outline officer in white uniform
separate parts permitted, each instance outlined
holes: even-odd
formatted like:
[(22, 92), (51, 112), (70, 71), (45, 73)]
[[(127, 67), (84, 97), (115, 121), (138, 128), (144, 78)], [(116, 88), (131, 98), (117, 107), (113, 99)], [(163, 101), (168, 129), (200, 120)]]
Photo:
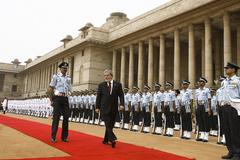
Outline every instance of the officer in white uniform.
[(163, 134), (166, 136), (172, 137), (173, 135), (174, 129), (173, 131), (174, 125), (174, 117), (175, 105), (175, 101), (176, 95), (175, 97), (175, 92), (170, 89), (174, 86), (173, 85), (172, 83), (167, 81), (165, 84), (165, 91), (163, 95), (164, 107), (165, 123), (165, 127), (164, 129), (166, 133)]
[(2, 103), (3, 110), (3, 114), (5, 114), (7, 109), (8, 103), (8, 99), (5, 97)]
[(130, 92), (129, 94), (129, 88), (125, 87), (124, 90), (124, 100), (125, 104), (124, 105), (123, 120), (123, 129), (128, 130), (129, 128), (130, 116), (130, 112), (131, 108), (130, 110), (131, 100), (131, 96), (132, 96)]
[[(217, 136), (219, 136), (218, 141), (217, 143), (220, 144), (224, 144), (226, 143), (225, 136), (223, 133), (223, 125), (224, 121), (223, 120), (222, 109), (224, 105), (224, 99), (223, 88), (223, 84), (222, 82), (227, 78), (224, 76), (219, 76), (219, 80), (218, 80), (220, 83), (220, 87), (216, 92), (217, 106), (219, 121), (219, 126), (217, 127), (220, 127), (219, 130), (220, 133), (217, 134), (221, 134)], [(221, 141), (220, 138), (220, 137), (222, 137)]]
[(90, 117), (89, 120), (90, 118), (89, 123), (92, 124), (93, 124), (94, 120), (94, 116), (95, 106), (96, 101), (95, 103), (96, 97), (94, 94), (94, 90), (91, 90), (89, 94), (89, 104), (90, 106), (89, 110), (90, 108), (89, 117)]
[(157, 83), (155, 85), (155, 91), (153, 97), (153, 105), (154, 121), (154, 129), (153, 133), (156, 134), (162, 134), (162, 115), (163, 99), (163, 94), (164, 93), (160, 92), (160, 89), (161, 85)]
[(134, 86), (132, 90), (131, 104), (132, 120), (131, 119), (132, 123), (132, 130), (134, 131), (138, 131), (139, 129), (140, 108), (140, 104), (141, 98), (140, 94), (138, 92), (139, 88), (135, 86)]
[(217, 104), (216, 91), (213, 87), (211, 90), (211, 108), (210, 123), (210, 130), (211, 128), (209, 135), (213, 136), (217, 136), (218, 134), (218, 119), (217, 115), (218, 117), (217, 113), (218, 115), (217, 110)]
[(148, 85), (145, 85), (144, 87), (144, 91), (142, 95), (141, 102), (141, 110), (143, 117), (143, 122), (144, 120), (143, 127), (143, 131), (144, 133), (148, 133), (150, 132), (151, 116), (152, 100), (153, 98), (151, 93), (149, 92), (150, 88)]
[(180, 131), (180, 114), (181, 100), (181, 96), (180, 91), (181, 90), (177, 89), (175, 91), (175, 98), (176, 96), (175, 101), (175, 106), (174, 119), (174, 123), (175, 125), (174, 130), (178, 131), (179, 129)]
[(181, 95), (181, 111), (182, 129), (182, 134), (183, 132), (182, 138), (186, 139), (190, 139), (191, 138), (192, 126), (192, 117), (191, 119), (192, 114), (193, 100), (193, 94), (191, 89), (189, 89), (190, 82), (187, 80), (183, 80), (182, 83), (182, 90), (180, 91)]
[(221, 157), (224, 159), (240, 159), (240, 111), (233, 107), (230, 103), (231, 102), (230, 98), (235, 99), (239, 99), (240, 97), (240, 78), (236, 76), (237, 71), (240, 67), (233, 63), (227, 63), (227, 65), (223, 68), (225, 68), (225, 72), (227, 76), (227, 77), (223, 82), (224, 106), (222, 107), (223, 121), (224, 121), (223, 125), (223, 132), (225, 135), (226, 141), (226, 145), (228, 150), (228, 154), (224, 156)]
[(211, 112), (210, 105), (211, 107), (210, 101), (211, 103), (211, 96), (209, 88), (206, 88), (205, 85), (207, 82), (207, 81), (204, 77), (200, 77), (199, 82), (199, 87), (196, 91), (195, 95), (195, 99), (197, 103), (196, 114), (197, 123), (199, 128), (200, 137), (196, 137), (198, 138), (195, 140), (199, 141), (208, 142), (208, 138), (210, 129), (209, 122), (209, 117)]

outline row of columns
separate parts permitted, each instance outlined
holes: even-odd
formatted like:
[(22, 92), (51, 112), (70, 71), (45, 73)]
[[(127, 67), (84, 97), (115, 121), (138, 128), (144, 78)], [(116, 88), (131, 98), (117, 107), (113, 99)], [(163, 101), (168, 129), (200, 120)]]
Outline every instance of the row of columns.
[[(143, 43), (141, 40), (138, 44), (138, 69), (136, 72), (134, 69), (135, 61), (134, 63), (134, 58), (133, 43), (129, 47), (129, 76), (128, 85), (125, 84), (126, 76), (126, 70), (125, 66), (126, 60), (126, 51), (125, 47), (121, 47), (121, 61), (120, 82), (122, 83), (123, 87), (127, 86), (132, 88), (134, 84), (134, 72), (138, 73), (137, 77), (137, 81), (138, 87), (142, 89), (144, 84), (143, 83), (144, 74), (143, 71), (144, 67), (143, 62)], [(213, 60), (212, 32), (211, 21), (208, 17), (204, 22), (204, 35), (202, 38), (202, 74), (209, 82), (210, 87), (213, 82)], [(189, 81), (193, 84), (196, 80), (196, 65), (195, 56), (196, 58), (195, 50), (195, 46), (194, 25), (190, 24), (188, 27), (188, 45), (188, 77)], [(178, 28), (174, 30), (174, 62), (173, 66), (174, 70), (173, 80), (175, 88), (179, 88), (180, 82), (180, 55), (181, 57), (180, 48), (180, 34)], [(223, 16), (224, 40), (223, 39), (224, 47), (224, 65), (228, 62), (232, 61), (231, 46), (231, 35), (230, 18), (228, 13), (226, 11)], [(159, 38), (160, 39), (159, 43), (160, 47), (159, 52), (159, 76), (158, 81), (160, 84), (164, 84), (166, 75), (165, 71), (166, 67), (165, 58), (165, 35), (161, 34)], [(149, 38), (148, 43), (148, 57), (147, 82), (150, 87), (153, 87), (154, 72), (153, 69), (153, 38)], [(116, 75), (117, 65), (117, 52), (115, 49), (113, 52), (113, 58), (112, 65), (113, 75)], [(238, 53), (236, 54), (240, 55), (240, 27), (238, 27), (237, 41)], [(240, 64), (240, 56), (238, 56), (237, 63)]]
[(47, 67), (40, 69), (36, 71), (30, 72), (28, 72), (25, 80), (25, 92), (35, 91), (40, 90), (46, 89), (49, 85), (50, 79), (51, 81), (51, 76), (52, 74), (57, 72), (58, 66), (57, 62), (55, 65), (55, 63)]

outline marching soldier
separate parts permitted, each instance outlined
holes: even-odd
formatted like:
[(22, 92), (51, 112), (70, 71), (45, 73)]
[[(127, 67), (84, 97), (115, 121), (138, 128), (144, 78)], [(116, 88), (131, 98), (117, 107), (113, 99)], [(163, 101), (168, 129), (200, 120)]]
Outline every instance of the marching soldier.
[(64, 62), (63, 62), (58, 66), (60, 69), (60, 73), (56, 74), (54, 74), (52, 79), (49, 85), (48, 93), (54, 95), (52, 100), (54, 105), (52, 106), (54, 107), (53, 114), (52, 129), (51, 138), (51, 142), (56, 143), (56, 136), (58, 128), (59, 120), (62, 113), (63, 117), (62, 130), (61, 140), (64, 142), (68, 142), (68, 119), (70, 114), (69, 110), (69, 106), (68, 95), (70, 94), (71, 88), (71, 78), (67, 75), (68, 63)]
[(183, 80), (182, 83), (182, 90), (180, 91), (181, 95), (181, 109), (180, 109), (182, 124), (182, 129), (181, 127), (182, 133), (183, 133), (181, 138), (188, 139), (192, 138), (191, 137), (192, 127), (192, 123), (191, 112), (193, 105), (193, 96), (192, 91), (189, 87), (190, 82), (187, 80)]
[(174, 117), (175, 103), (174, 105), (175, 99), (175, 94), (171, 89), (173, 86), (173, 84), (169, 82), (166, 82), (165, 85), (165, 91), (163, 95), (164, 107), (165, 123), (164, 131), (164, 135), (167, 136), (172, 137), (173, 135), (174, 129), (173, 131), (174, 125)]
[(236, 76), (237, 71), (240, 67), (233, 63), (227, 63), (227, 65), (223, 68), (225, 68), (225, 72), (227, 76), (227, 77), (223, 82), (224, 105), (222, 108), (223, 120), (224, 121), (223, 126), (223, 132), (225, 135), (226, 141), (226, 145), (228, 150), (228, 154), (224, 156), (221, 157), (224, 159), (240, 159), (240, 112), (239, 108), (237, 111), (236, 107), (231, 104), (232, 99), (239, 99), (240, 95), (240, 78)]
[(212, 105), (208, 104), (211, 102), (211, 96), (210, 91), (209, 89), (205, 87), (205, 85), (207, 82), (206, 78), (200, 77), (199, 82), (199, 88), (196, 90), (195, 97), (197, 103), (196, 114), (197, 124), (198, 124), (200, 136), (195, 140), (199, 141), (208, 142), (209, 130), (210, 132), (209, 123), (209, 116), (211, 112), (210, 106)]
[(123, 129), (128, 130), (129, 128), (130, 116), (130, 112), (131, 108), (130, 110), (131, 101), (131, 97), (132, 95), (128, 92), (129, 90), (130, 89), (126, 87), (125, 89), (124, 87), (124, 100), (125, 104), (124, 105), (123, 120)]
[(153, 96), (153, 105), (154, 121), (154, 129), (153, 133), (158, 134), (162, 134), (162, 109), (163, 103), (162, 105), (163, 99), (163, 94), (164, 93), (160, 92), (160, 89), (161, 85), (159, 84), (155, 84), (155, 92)]

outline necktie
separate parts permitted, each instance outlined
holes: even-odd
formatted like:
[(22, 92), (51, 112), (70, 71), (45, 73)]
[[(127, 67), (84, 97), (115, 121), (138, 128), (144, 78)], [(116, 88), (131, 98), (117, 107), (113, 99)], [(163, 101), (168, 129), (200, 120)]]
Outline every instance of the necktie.
[(108, 87), (110, 94), (111, 92), (111, 82), (108, 82)]

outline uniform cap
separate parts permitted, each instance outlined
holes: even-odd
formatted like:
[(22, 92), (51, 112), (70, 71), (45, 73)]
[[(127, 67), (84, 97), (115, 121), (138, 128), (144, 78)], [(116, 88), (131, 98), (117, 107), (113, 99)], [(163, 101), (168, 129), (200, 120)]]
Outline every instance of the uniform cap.
[(226, 77), (222, 75), (219, 76), (219, 81), (222, 81), (226, 79)]
[(189, 84), (191, 83), (187, 80), (182, 80), (182, 84)]
[(207, 83), (208, 82), (204, 77), (200, 77), (199, 80), (199, 82), (203, 82)]
[(60, 63), (58, 67), (61, 68), (68, 68), (68, 63), (66, 62), (62, 62), (61, 65)]
[(149, 90), (151, 88), (147, 85), (144, 85), (144, 88)]
[(235, 68), (236, 70), (240, 68), (237, 64), (228, 62), (226, 66), (223, 68)]
[(172, 86), (174, 85), (170, 82), (166, 81), (165, 86)]
[(213, 88), (210, 89), (211, 92), (215, 92), (217, 90)]
[(139, 90), (140, 89), (136, 86), (133, 86), (133, 89)]
[(156, 82), (155, 87), (161, 87), (161, 86), (158, 82), (157, 84)]

